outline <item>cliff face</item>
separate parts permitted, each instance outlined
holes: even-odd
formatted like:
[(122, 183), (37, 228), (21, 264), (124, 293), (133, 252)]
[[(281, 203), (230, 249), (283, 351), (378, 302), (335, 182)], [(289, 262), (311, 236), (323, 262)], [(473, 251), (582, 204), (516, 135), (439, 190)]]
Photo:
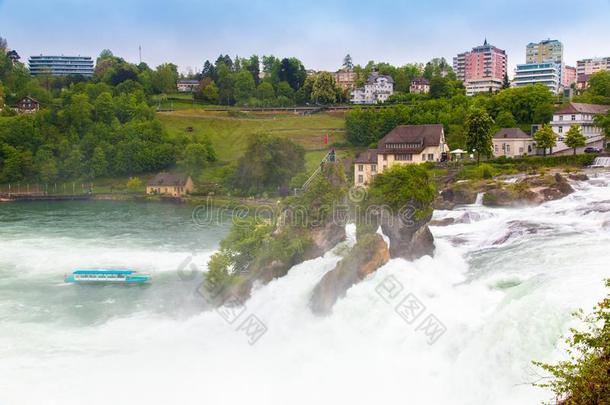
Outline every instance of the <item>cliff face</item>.
[(390, 253), (387, 245), (381, 236), (377, 234), (369, 234), (361, 238), (351, 250), (348, 256), (339, 262), (336, 268), (326, 274), (315, 287), (310, 302), (310, 309), (316, 314), (322, 315), (331, 312), (333, 306), (338, 299), (344, 296), (347, 290), (386, 263), (390, 258)]

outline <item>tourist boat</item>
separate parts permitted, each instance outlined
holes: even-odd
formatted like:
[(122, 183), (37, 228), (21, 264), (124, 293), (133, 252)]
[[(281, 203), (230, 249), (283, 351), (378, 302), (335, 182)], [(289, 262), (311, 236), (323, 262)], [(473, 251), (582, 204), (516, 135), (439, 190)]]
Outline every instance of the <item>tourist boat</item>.
[(152, 280), (150, 274), (137, 272), (133, 270), (118, 270), (96, 269), (89, 269), (87, 270), (76, 270), (71, 275), (67, 275), (64, 280), (65, 283), (88, 284), (143, 284), (148, 283)]

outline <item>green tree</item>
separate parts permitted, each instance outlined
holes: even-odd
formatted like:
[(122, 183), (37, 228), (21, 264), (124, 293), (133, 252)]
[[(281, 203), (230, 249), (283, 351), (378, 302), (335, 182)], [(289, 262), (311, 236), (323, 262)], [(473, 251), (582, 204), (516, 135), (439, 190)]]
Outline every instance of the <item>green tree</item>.
[(225, 63), (220, 63), (217, 68), (218, 79), (217, 83), (220, 103), (228, 105), (232, 103), (234, 98), (233, 89), (233, 79), (230, 71), (228, 67)]
[(332, 74), (328, 72), (322, 72), (316, 76), (313, 84), (311, 96), (311, 101), (316, 102), (314, 103), (331, 104), (336, 101), (336, 89), (335, 82), (334, 78)]
[(270, 102), (274, 99), (275, 95), (273, 87), (269, 82), (264, 81), (258, 86), (257, 91), (257, 96), (261, 101), (266, 102)]
[(533, 136), (537, 148), (543, 149), (543, 156), (546, 156), (546, 149), (553, 148), (556, 144), (556, 135), (548, 124), (544, 124)]
[(192, 143), (187, 146), (185, 150), (184, 157), (184, 164), (189, 174), (194, 176), (199, 174), (203, 168), (207, 165), (210, 160), (208, 153), (208, 148), (206, 145), (198, 143)]
[(106, 175), (108, 171), (108, 164), (105, 153), (103, 148), (99, 146), (96, 146), (93, 152), (93, 155), (89, 163), (89, 177), (94, 178), (101, 177)]
[(238, 104), (242, 105), (246, 104), (249, 99), (254, 95), (255, 89), (255, 83), (253, 78), (250, 72), (246, 70), (242, 70), (236, 74), (234, 82), (234, 97)]
[(171, 63), (166, 63), (159, 65), (153, 73), (152, 78), (152, 84), (155, 91), (159, 93), (170, 93), (175, 91), (176, 87), (176, 83), (179, 77), (176, 65)]
[(291, 100), (294, 98), (294, 91), (288, 82), (283, 81), (278, 84), (277, 93), (278, 97), (282, 96), (287, 98)]
[(46, 183), (56, 180), (59, 172), (57, 162), (52, 150), (49, 146), (45, 146), (40, 148), (36, 154), (34, 160), (39, 180)]
[(304, 170), (304, 149), (290, 140), (266, 134), (250, 136), (244, 155), (238, 160), (236, 169), (231, 181), (233, 187), (245, 193), (253, 194), (268, 190), (275, 190), (279, 187), (288, 186), (291, 178)]
[(143, 187), (143, 183), (141, 179), (138, 177), (130, 177), (128, 180), (126, 185), (128, 189), (132, 191), (136, 191), (141, 188)]
[[(567, 352), (569, 359), (553, 365), (540, 362), (532, 362), (550, 374), (549, 379), (541, 383), (534, 383), (535, 386), (551, 389), (555, 394), (557, 403), (569, 405), (592, 404), (610, 404), (610, 294), (594, 307), (594, 311), (586, 317), (581, 309), (575, 315), (584, 325), (580, 330), (573, 328), (569, 330), (571, 334), (566, 340), (568, 347)], [(606, 286), (610, 288), (610, 280), (606, 280)]]
[(579, 147), (584, 147), (586, 144), (586, 137), (582, 133), (580, 126), (574, 125), (570, 127), (567, 133), (564, 141), (567, 146), (573, 149), (573, 154), (576, 155), (576, 149)]
[(497, 116), (495, 119), (495, 123), (497, 128), (514, 128), (518, 126), (517, 122), (514, 117), (510, 111), (501, 111)]
[(493, 120), (485, 110), (481, 109), (474, 109), (468, 114), (465, 125), (467, 149), (476, 153), (477, 159), (477, 165), (480, 161), (480, 156), (482, 155), (488, 157), (492, 156), (492, 149), (493, 145), (492, 140), (492, 128), (494, 124)]
[(353, 65), (352, 58), (349, 53), (344, 58), (342, 67), (348, 70), (352, 70), (354, 66)]
[(218, 93), (218, 89), (212, 78), (206, 77), (200, 81), (199, 89), (194, 93), (194, 98), (201, 101), (212, 104), (217, 104), (219, 96)]
[(610, 111), (609, 111), (605, 114), (599, 114), (594, 117), (594, 121), (597, 126), (603, 129), (604, 132), (607, 137), (610, 137)]
[(432, 203), (436, 195), (434, 183), (428, 171), (421, 165), (393, 165), (382, 173), (374, 177), (369, 189), (368, 203), (376, 204), (382, 206), (388, 206), (396, 213), (403, 209), (408, 202), (416, 207), (416, 219), (422, 219), (432, 214)]
[(94, 108), (96, 120), (97, 120), (109, 125), (115, 117), (114, 112), (114, 103), (110, 92), (104, 92), (97, 97), (94, 104)]

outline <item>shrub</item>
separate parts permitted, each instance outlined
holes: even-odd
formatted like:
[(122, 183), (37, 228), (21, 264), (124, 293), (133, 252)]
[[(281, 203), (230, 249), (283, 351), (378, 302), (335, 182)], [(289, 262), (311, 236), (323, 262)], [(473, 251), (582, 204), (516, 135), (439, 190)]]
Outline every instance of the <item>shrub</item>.
[[(571, 336), (567, 339), (569, 359), (554, 365), (537, 362), (533, 363), (552, 375), (549, 381), (533, 384), (536, 386), (550, 389), (556, 394), (556, 403), (569, 405), (588, 404), (610, 404), (610, 293), (594, 309), (592, 314), (585, 316), (581, 310), (576, 313), (576, 317), (585, 322), (586, 330), (582, 331), (571, 329)], [(610, 280), (606, 280), (606, 286), (610, 288)]]
[(491, 165), (486, 163), (484, 163), (477, 166), (473, 172), (474, 177), (478, 179), (489, 179), (493, 178), (496, 174), (497, 172), (495, 168)]
[(129, 190), (134, 191), (135, 191), (143, 187), (143, 183), (141, 179), (138, 177), (130, 177), (126, 185)]

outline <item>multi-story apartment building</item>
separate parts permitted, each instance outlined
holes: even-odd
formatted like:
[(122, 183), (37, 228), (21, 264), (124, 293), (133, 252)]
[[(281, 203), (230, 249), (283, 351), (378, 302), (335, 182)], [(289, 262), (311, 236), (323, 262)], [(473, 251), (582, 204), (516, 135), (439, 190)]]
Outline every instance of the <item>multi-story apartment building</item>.
[(355, 159), (354, 174), (354, 180), (355, 186), (367, 186), (374, 176), (394, 165), (416, 164), (426, 162), (437, 162), (446, 159), (448, 148), (445, 141), (443, 124), (433, 124), (431, 125), (402, 125), (395, 128), (378, 141), (378, 149), (371, 149), (361, 154)]
[(94, 70), (94, 64), (92, 58), (87, 56), (52, 56), (41, 55), (37, 56), (31, 56), (29, 59), (29, 65), (30, 73), (33, 75), (49, 74), (54, 76), (81, 75), (87, 77), (93, 76)]
[(353, 89), (355, 85), (357, 78), (357, 73), (352, 70), (348, 69), (341, 69), (333, 74), (337, 86), (343, 89)]
[(388, 75), (381, 75), (377, 72), (372, 72), (363, 87), (354, 89), (351, 93), (351, 102), (354, 104), (372, 104), (385, 102), (393, 93), (393, 85), (394, 83), (392, 77)]
[(497, 91), (501, 89), (507, 70), (507, 56), (505, 51), (490, 44), (488, 44), (486, 39), (483, 45), (475, 47), (470, 51), (458, 54), (453, 60), (453, 67), (458, 79), (463, 81), (465, 84), (467, 96), (482, 92)]
[(412, 80), (410, 85), (409, 92), (415, 94), (426, 94), (430, 92), (430, 83), (427, 79), (423, 77), (419, 77)]
[(563, 70), (562, 81), (562, 85), (567, 88), (576, 83), (577, 77), (577, 69), (574, 67), (569, 66), (565, 65)]
[(517, 65), (515, 76), (513, 83), (516, 86), (521, 86), (540, 83), (546, 85), (554, 94), (558, 94), (564, 85), (565, 81), (564, 77), (565, 69), (563, 57), (563, 45), (560, 41), (547, 39), (536, 43), (529, 43), (526, 47), (526, 63)]
[(519, 87), (524, 86), (538, 84), (542, 84), (548, 87), (553, 94), (558, 94), (561, 86), (562, 70), (562, 65), (554, 62), (547, 62), (543, 63), (534, 63), (517, 65), (513, 82), (513, 86)]
[(572, 150), (564, 144), (564, 138), (572, 125), (579, 125), (583, 135), (587, 138), (586, 145), (600, 148), (604, 148), (604, 140), (605, 136), (602, 129), (594, 124), (594, 115), (607, 113), (610, 108), (610, 106), (604, 105), (580, 103), (569, 103), (567, 106), (554, 113), (553, 118), (550, 124), (554, 132), (557, 136), (557, 145), (553, 149), (553, 154), (559, 154), (572, 153)]
[(547, 62), (563, 63), (563, 45), (560, 41), (547, 39), (536, 43), (529, 43), (526, 47), (526, 64), (532, 64)]
[(604, 70), (610, 70), (610, 57), (605, 57), (603, 58), (595, 58), (585, 59), (577, 61), (577, 76), (588, 75)]
[(593, 58), (585, 59), (577, 61), (577, 82), (579, 88), (586, 88), (588, 84), (588, 80), (591, 75), (600, 71), (610, 71), (610, 57), (605, 57), (603, 58)]

